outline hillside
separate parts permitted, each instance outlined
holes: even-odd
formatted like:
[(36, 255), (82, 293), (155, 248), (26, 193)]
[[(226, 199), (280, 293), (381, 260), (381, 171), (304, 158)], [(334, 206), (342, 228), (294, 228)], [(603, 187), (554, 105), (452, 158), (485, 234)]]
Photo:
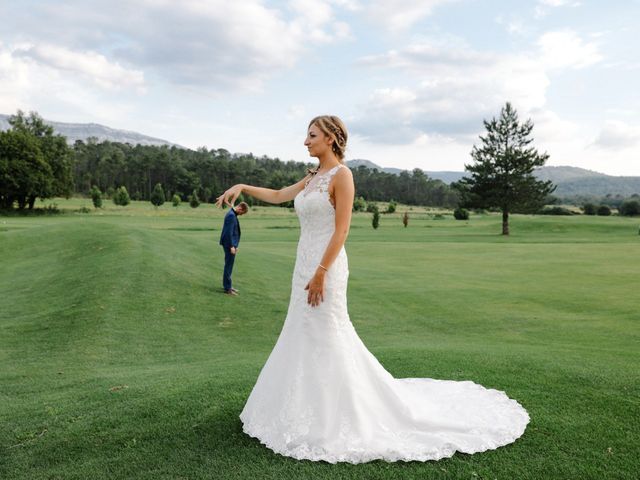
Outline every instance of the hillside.
[[(45, 120), (47, 124), (51, 125), (54, 129), (55, 133), (65, 136), (70, 145), (74, 144), (76, 140), (81, 140), (85, 141), (91, 137), (95, 137), (98, 142), (107, 141), (118, 142), (123, 143), (160, 146), (164, 145), (171, 146), (180, 146), (162, 139), (152, 137), (135, 132), (111, 128), (103, 125), (91, 123), (68, 123)], [(7, 130), (10, 126), (8, 122), (10, 117), (9, 115), (0, 114), (0, 130)]]
[[(546, 166), (536, 170), (535, 176), (541, 180), (551, 180), (557, 187), (554, 195), (562, 197), (581, 196), (600, 196), (613, 195), (630, 196), (634, 194), (640, 194), (640, 177), (612, 176), (582, 168), (567, 166)], [(444, 171), (424, 171), (428, 176), (434, 179), (438, 179), (448, 184), (460, 180), (466, 172)], [(384, 172), (397, 174), (403, 170), (392, 168), (383, 168), (368, 160), (359, 159), (346, 162), (351, 168), (363, 165), (369, 168), (375, 168)]]

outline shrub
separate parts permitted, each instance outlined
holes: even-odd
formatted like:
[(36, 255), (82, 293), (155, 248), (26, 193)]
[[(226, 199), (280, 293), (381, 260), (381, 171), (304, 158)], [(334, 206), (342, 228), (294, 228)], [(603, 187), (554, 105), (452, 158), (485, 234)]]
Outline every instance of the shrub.
[(179, 195), (178, 194), (174, 194), (172, 198), (172, 203), (174, 207), (178, 207), (180, 205), (181, 201), (181, 199)]
[(192, 208), (196, 208), (200, 205), (200, 201), (196, 190), (194, 189), (192, 193), (189, 197), (189, 203)]
[(395, 213), (397, 205), (397, 204), (398, 203), (393, 200), (392, 200), (388, 203), (387, 208), (387, 209), (385, 213), (390, 213), (388, 214)]
[(380, 214), (379, 214), (378, 210), (377, 210), (373, 212), (372, 223), (373, 228), (376, 229), (378, 228), (379, 224), (379, 218)]
[(629, 216), (633, 216), (640, 215), (640, 201), (636, 200), (627, 200), (622, 203), (618, 209), (620, 215)]
[(353, 205), (353, 210), (358, 212), (365, 211), (367, 208), (367, 204), (363, 197), (360, 196), (355, 199)]
[(90, 209), (85, 206), (83, 206), (78, 209), (79, 214), (80, 213), (90, 213), (91, 211)]
[(367, 204), (366, 211), (369, 213), (379, 212), (378, 206), (376, 203), (370, 202)]
[(585, 215), (596, 215), (597, 208), (595, 204), (591, 203), (585, 203), (582, 208)]
[(112, 186), (109, 186), (106, 190), (106, 194), (107, 198), (113, 198), (114, 195), (116, 191)]
[(545, 208), (538, 212), (539, 214), (548, 215), (573, 215), (573, 212), (566, 208), (557, 206), (553, 207), (548, 208), (550, 207)]
[(113, 202), (117, 205), (122, 206), (127, 206), (130, 202), (130, 198), (128, 193), (126, 187), (122, 186), (117, 189), (113, 195)]
[(469, 212), (467, 209), (463, 208), (456, 208), (453, 213), (455, 219), (460, 220), (468, 220), (469, 218)]
[(609, 206), (605, 205), (600, 205), (597, 209), (597, 215), (602, 216), (610, 216), (611, 214), (611, 210)]
[(433, 216), (433, 220), (443, 220), (445, 218), (443, 214), (438, 213)]
[(94, 185), (91, 189), (90, 192), (93, 204), (96, 209), (102, 207), (102, 193), (98, 187)]
[(154, 188), (150, 196), (150, 201), (156, 208), (164, 204), (165, 200), (165, 196), (164, 192), (160, 183), (157, 183)]
[(402, 222), (405, 228), (408, 226), (409, 216), (407, 211), (405, 211), (402, 218)]

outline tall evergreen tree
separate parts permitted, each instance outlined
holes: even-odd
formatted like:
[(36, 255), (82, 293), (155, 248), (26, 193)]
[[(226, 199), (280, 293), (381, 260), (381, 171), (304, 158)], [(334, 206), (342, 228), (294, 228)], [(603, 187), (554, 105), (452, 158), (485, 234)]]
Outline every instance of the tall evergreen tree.
[(471, 154), (476, 163), (472, 165), (465, 165), (465, 169), (471, 173), (471, 177), (465, 177), (455, 185), (461, 194), (461, 205), (476, 208), (499, 208), (502, 213), (502, 235), (509, 235), (509, 213), (535, 211), (543, 205), (545, 198), (556, 189), (551, 181), (538, 181), (533, 174), (534, 169), (544, 165), (549, 156), (547, 153), (541, 154), (531, 145), (533, 139), (530, 135), (534, 125), (530, 119), (520, 124), (516, 111), (508, 101), (501, 110), (499, 118), (483, 122), (488, 134), (480, 137), (481, 145), (473, 147)]
[(158, 207), (165, 203), (165, 196), (164, 191), (160, 183), (157, 183), (154, 188), (151, 194), (150, 200), (152, 204), (156, 207)]

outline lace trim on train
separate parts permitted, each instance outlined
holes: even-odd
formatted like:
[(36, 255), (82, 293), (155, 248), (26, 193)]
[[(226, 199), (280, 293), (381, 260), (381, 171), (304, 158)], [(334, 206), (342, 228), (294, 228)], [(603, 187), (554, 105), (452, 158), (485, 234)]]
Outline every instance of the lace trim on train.
[[(478, 435), (464, 445), (445, 441), (441, 447), (429, 447), (418, 444), (401, 432), (386, 431), (393, 440), (393, 447), (382, 451), (371, 451), (357, 445), (358, 441), (349, 435), (351, 429), (348, 418), (343, 418), (340, 427), (340, 438), (347, 445), (352, 444), (345, 451), (338, 453), (328, 451), (324, 448), (310, 445), (298, 439), (308, 433), (308, 426), (313, 415), (313, 411), (299, 412), (295, 419), (289, 418), (272, 418), (270, 422), (258, 421), (259, 416), (254, 411), (250, 418), (241, 418), (244, 432), (275, 452), (282, 455), (300, 460), (323, 461), (330, 463), (345, 462), (354, 464), (380, 460), (389, 462), (406, 461), (420, 461), (437, 460), (453, 456), (456, 451), (469, 454), (482, 452), (510, 444), (522, 436), (530, 419), (528, 414), (517, 401), (510, 398), (502, 391), (485, 388), (474, 382), (469, 382), (475, 389), (488, 391), (497, 408), (501, 408), (517, 417), (521, 421), (513, 421), (502, 429), (499, 436), (492, 433), (471, 430), (467, 433)], [(281, 429), (283, 419), (288, 425), (284, 433)], [(262, 418), (270, 418), (267, 412), (263, 412)], [(280, 414), (287, 416), (285, 408)], [(410, 382), (415, 379), (398, 379)]]

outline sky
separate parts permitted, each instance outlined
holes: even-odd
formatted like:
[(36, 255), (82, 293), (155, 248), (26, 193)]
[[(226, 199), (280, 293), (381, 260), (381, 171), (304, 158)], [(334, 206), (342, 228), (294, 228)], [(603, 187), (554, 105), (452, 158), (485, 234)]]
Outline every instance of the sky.
[(484, 0), (180, 0), (71, 0), (65, 1), (1, 0), (0, 15), (0, 114), (34, 110), (47, 120), (77, 123), (96, 123), (158, 137), (191, 148), (206, 147), (300, 161), (311, 161), (303, 144), (309, 120), (319, 114), (339, 115), (346, 123), (350, 135), (346, 159), (369, 159), (382, 167), (462, 171), (484, 130), (483, 121), (498, 115), (505, 102), (511, 102), (522, 120), (532, 119), (534, 147), (550, 155), (547, 166), (570, 165), (613, 175), (640, 175), (640, 51), (637, 47), (640, 0), (536, 0), (515, 2)]

